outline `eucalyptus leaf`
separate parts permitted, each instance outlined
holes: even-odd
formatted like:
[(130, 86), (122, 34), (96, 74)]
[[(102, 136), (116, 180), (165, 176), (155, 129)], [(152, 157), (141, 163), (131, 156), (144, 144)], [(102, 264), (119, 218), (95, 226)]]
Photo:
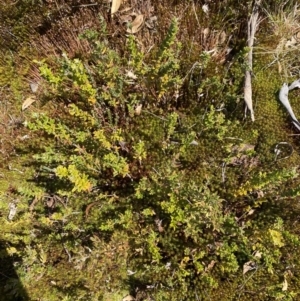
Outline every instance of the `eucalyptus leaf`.
[(112, 14), (116, 13), (119, 9), (120, 6), (122, 2), (122, 0), (112, 0), (111, 10), (111, 14)]
[(34, 96), (30, 96), (32, 97), (29, 97), (23, 102), (22, 107), (22, 111), (23, 111), (29, 107), (30, 105), (36, 101), (36, 98)]
[(37, 92), (39, 86), (38, 83), (30, 83), (30, 87), (32, 92), (35, 93)]
[(137, 15), (133, 22), (131, 24), (130, 28), (127, 29), (127, 33), (135, 34), (136, 33), (140, 30), (143, 24), (144, 18), (145, 17), (141, 14), (139, 15)]
[(255, 262), (251, 261), (246, 262), (243, 266), (243, 275), (247, 273), (247, 272), (252, 270), (256, 268), (256, 266)]

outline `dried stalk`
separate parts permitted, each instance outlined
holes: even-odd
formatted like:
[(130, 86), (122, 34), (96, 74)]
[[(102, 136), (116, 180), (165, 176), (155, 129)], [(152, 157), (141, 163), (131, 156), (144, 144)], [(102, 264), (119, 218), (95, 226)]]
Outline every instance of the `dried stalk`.
[(260, 21), (259, 16), (259, 8), (261, 1), (262, 0), (256, 0), (253, 7), (252, 13), (248, 22), (248, 44), (249, 50), (246, 61), (248, 68), (245, 73), (244, 99), (247, 106), (245, 112), (245, 116), (246, 114), (247, 108), (250, 112), (251, 116), (251, 120), (253, 121), (255, 120), (254, 115), (253, 107), (252, 94), (252, 81), (251, 77), (253, 62), (253, 51), (254, 37)]

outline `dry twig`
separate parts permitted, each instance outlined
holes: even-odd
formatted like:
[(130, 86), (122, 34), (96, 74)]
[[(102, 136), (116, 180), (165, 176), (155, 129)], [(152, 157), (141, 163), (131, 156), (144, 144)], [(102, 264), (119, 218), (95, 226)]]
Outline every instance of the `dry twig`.
[(259, 18), (259, 8), (261, 1), (262, 0), (256, 0), (253, 7), (252, 13), (248, 22), (248, 44), (249, 50), (247, 58), (247, 62), (248, 68), (245, 73), (244, 99), (247, 106), (246, 109), (245, 114), (247, 110), (247, 108), (250, 112), (251, 116), (251, 120), (253, 121), (255, 120), (254, 115), (253, 107), (252, 94), (252, 81), (251, 77), (253, 62), (253, 49), (254, 39), (255, 33), (261, 20)]

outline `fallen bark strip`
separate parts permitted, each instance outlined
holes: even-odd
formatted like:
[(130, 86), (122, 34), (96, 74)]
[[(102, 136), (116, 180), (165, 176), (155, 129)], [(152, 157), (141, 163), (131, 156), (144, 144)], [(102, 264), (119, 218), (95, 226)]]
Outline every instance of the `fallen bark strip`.
[(252, 13), (248, 22), (248, 41), (247, 39), (249, 50), (246, 61), (248, 67), (245, 73), (244, 97), (244, 98), (246, 105), (245, 114), (246, 116), (247, 108), (250, 112), (251, 116), (251, 120), (253, 121), (255, 120), (253, 107), (252, 94), (252, 80), (251, 76), (253, 64), (253, 51), (254, 39), (256, 31), (260, 22), (259, 15), (259, 8), (261, 1), (262, 0), (256, 0), (253, 6), (253, 8)]
[(289, 86), (285, 83), (283, 85), (280, 90), (279, 95), (279, 99), (284, 106), (286, 108), (292, 119), (292, 122), (297, 129), (300, 130), (300, 124), (295, 115), (289, 102), (288, 97), (289, 90), (291, 90), (297, 87), (299, 87), (298, 83), (300, 80), (298, 80), (294, 82)]

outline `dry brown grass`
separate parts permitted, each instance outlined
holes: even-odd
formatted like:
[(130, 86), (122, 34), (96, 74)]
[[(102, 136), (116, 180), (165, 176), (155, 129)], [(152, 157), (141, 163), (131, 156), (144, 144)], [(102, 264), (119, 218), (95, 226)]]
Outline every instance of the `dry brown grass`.
[(90, 53), (91, 49), (89, 44), (87, 41), (79, 39), (79, 35), (89, 28), (97, 28), (99, 25), (99, 20), (93, 11), (82, 8), (73, 15), (66, 17), (62, 17), (50, 26), (45, 28), (43, 32), (32, 37), (32, 44), (37, 51), (40, 57), (50, 57), (48, 56), (61, 57), (62, 52), (68, 54), (68, 56), (73, 57), (79, 54), (81, 55)]
[(157, 47), (164, 37), (173, 17), (178, 18), (180, 23), (178, 36), (178, 40), (184, 44), (184, 52), (188, 49), (190, 56), (194, 52), (195, 55), (204, 50), (212, 52), (217, 60), (224, 60), (228, 49), (228, 44), (230, 37), (224, 28), (215, 29), (213, 23), (208, 15), (204, 13), (201, 3), (189, 1), (183, 1), (177, 4), (173, 1), (164, 0), (166, 1), (148, 0), (144, 1), (128, 0), (123, 3), (117, 13), (110, 17), (108, 9), (109, 5), (105, 3), (100, 5), (90, 6), (82, 5), (76, 9), (69, 3), (61, 3), (52, 22), (45, 20), (40, 24), (39, 33), (35, 33), (32, 37), (32, 44), (40, 57), (47, 57), (50, 55), (60, 57), (63, 51), (70, 57), (86, 55), (91, 52), (91, 47), (87, 41), (78, 39), (78, 36), (88, 29), (101, 30), (101, 22), (99, 22), (99, 14), (107, 21), (108, 37), (114, 48), (122, 54), (126, 38), (126, 31), (128, 27), (128, 22), (132, 22), (136, 15), (141, 14), (144, 16), (144, 24), (136, 36), (138, 42), (145, 53), (149, 52), (153, 47)]
[(299, 4), (295, 1), (291, 1), (289, 5), (285, 2), (272, 12), (265, 8), (266, 19), (270, 30), (270, 36), (272, 40), (268, 44), (263, 46), (257, 53), (263, 53), (261, 54), (269, 53), (273, 55), (274, 59), (269, 66), (275, 63), (278, 65), (278, 71), (283, 74), (286, 78), (290, 76), (299, 76), (300, 71), (299, 67), (299, 58), (298, 51), (300, 43), (300, 11)]

